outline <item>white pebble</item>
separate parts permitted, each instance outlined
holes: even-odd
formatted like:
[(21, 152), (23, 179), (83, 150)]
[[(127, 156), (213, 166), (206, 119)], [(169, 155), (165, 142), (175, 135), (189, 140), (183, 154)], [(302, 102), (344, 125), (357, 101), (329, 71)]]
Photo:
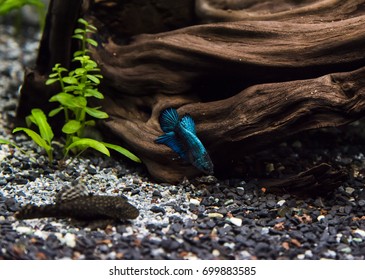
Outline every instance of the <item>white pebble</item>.
[(326, 250), (328, 251), (324, 252), (324, 256), (327, 258), (332, 258), (332, 259), (336, 257), (336, 255), (337, 255), (335, 251), (331, 250)]
[(355, 190), (355, 189), (350, 187), (346, 187), (345, 189), (346, 193), (350, 194), (351, 195)]
[(342, 233), (338, 233), (337, 235), (336, 233), (336, 240), (339, 244), (341, 241), (341, 237), (342, 239), (343, 235)]
[(354, 232), (354, 233), (360, 235), (364, 240), (365, 236), (365, 231), (360, 229), (356, 229)]
[(242, 224), (242, 219), (233, 217), (226, 219), (233, 224), (237, 226), (241, 226)]
[(216, 257), (220, 256), (220, 254), (219, 250), (215, 249), (212, 251), (212, 255)]
[(269, 232), (269, 228), (265, 227), (264, 226), (261, 230), (261, 234), (264, 235), (268, 234)]
[(311, 258), (313, 257), (313, 252), (310, 250), (306, 250), (305, 252), (305, 256)]
[(48, 237), (49, 233), (48, 232), (44, 232), (40, 230), (36, 230), (34, 233), (34, 235), (44, 240)]
[(30, 227), (20, 226), (21, 227), (17, 227), (16, 230), (19, 234), (30, 234), (32, 233), (32, 229)]
[(9, 155), (7, 153), (1, 150), (0, 151), (0, 161), (2, 161)]
[(164, 254), (164, 250), (161, 248), (155, 248), (157, 249), (152, 249), (151, 251), (151, 255), (155, 257), (159, 256)]
[(241, 251), (238, 256), (239, 256), (238, 258), (242, 260), (244, 260), (251, 259), (252, 257), (252, 256), (246, 249), (245, 251)]
[(320, 221), (324, 219), (326, 217), (323, 215), (319, 215), (317, 218), (318, 221)]
[(189, 201), (190, 203), (196, 205), (200, 205), (200, 201), (197, 199), (191, 198)]
[(235, 245), (235, 243), (231, 242), (226, 242), (222, 245), (231, 249), (234, 249)]
[(211, 218), (223, 218), (223, 215), (219, 213), (208, 213), (208, 217)]
[(70, 233), (66, 233), (66, 234), (63, 239), (63, 243), (67, 246), (73, 248), (76, 246), (76, 238), (75, 234)]
[(277, 202), (277, 205), (281, 207), (282, 206), (283, 206), (286, 201), (287, 200), (281, 200)]

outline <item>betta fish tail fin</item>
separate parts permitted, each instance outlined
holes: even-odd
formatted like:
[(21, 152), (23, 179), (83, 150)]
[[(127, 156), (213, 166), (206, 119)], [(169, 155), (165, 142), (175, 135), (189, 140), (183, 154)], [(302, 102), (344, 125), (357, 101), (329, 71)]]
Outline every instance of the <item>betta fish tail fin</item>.
[(160, 116), (160, 125), (163, 132), (167, 133), (175, 130), (175, 129), (179, 122), (179, 117), (177, 112), (176, 109), (170, 108), (168, 108), (163, 111)]

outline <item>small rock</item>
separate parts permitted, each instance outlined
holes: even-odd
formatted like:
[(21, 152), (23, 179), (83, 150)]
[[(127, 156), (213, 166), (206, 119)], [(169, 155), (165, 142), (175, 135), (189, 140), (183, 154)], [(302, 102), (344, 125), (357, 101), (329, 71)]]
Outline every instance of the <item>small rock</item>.
[(156, 190), (154, 190), (152, 196), (161, 198), (162, 196), (160, 192)]
[(319, 215), (317, 218), (318, 221), (320, 221), (326, 218), (325, 217), (324, 215)]
[(350, 187), (346, 187), (345, 189), (346, 193), (350, 194), (351, 195), (355, 190), (355, 189)]
[(20, 226), (16, 228), (16, 231), (20, 234), (31, 234), (32, 232), (32, 228), (23, 226)]
[(277, 205), (280, 207), (284, 205), (286, 201), (287, 200), (281, 200), (277, 202)]
[(359, 200), (358, 203), (359, 206), (361, 207), (365, 206), (365, 200)]
[(200, 201), (197, 199), (192, 198), (188, 201), (192, 204), (195, 205), (200, 205)]
[(305, 256), (308, 258), (312, 258), (313, 256), (313, 252), (310, 250), (306, 250), (305, 252)]
[(224, 202), (225, 207), (226, 206), (227, 206), (234, 203), (234, 200), (232, 199), (230, 199)]
[(354, 234), (360, 235), (364, 240), (365, 238), (365, 231), (360, 229), (356, 229), (355, 231), (354, 229)]
[(239, 252), (239, 259), (246, 260), (251, 259), (252, 257), (252, 255), (246, 250), (244, 251)]
[(233, 250), (235, 247), (235, 243), (231, 242), (226, 242), (222, 245), (229, 248)]
[(228, 221), (233, 224), (237, 226), (241, 226), (242, 224), (242, 219), (233, 217), (229, 218), (227, 218), (227, 222)]
[(222, 214), (218, 213), (208, 213), (208, 217), (211, 218), (223, 218), (224, 216)]
[(76, 238), (75, 234), (70, 233), (66, 233), (66, 235), (64, 236), (62, 241), (61, 242), (67, 246), (73, 248), (76, 246)]
[(323, 253), (324, 257), (333, 259), (336, 258), (337, 255), (335, 251), (331, 250), (327, 250), (327, 251)]
[(275, 201), (270, 199), (270, 200), (267, 201), (266, 204), (268, 208), (273, 208), (277, 205), (277, 201), (276, 203)]
[(165, 214), (166, 212), (164, 208), (163, 208), (155, 205), (151, 207), (150, 210), (151, 211), (155, 213), (160, 213)]
[(352, 250), (349, 246), (342, 244), (338, 247), (338, 249), (339, 251), (346, 254), (350, 254), (352, 251)]
[(219, 257), (220, 255), (220, 254), (219, 250), (215, 249), (212, 251), (212, 255), (216, 257)]

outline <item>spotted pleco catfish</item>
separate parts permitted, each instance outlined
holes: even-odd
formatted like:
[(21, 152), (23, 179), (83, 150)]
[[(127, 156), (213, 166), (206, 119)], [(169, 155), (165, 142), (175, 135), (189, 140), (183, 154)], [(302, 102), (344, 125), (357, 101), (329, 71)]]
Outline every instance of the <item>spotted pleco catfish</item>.
[(190, 163), (198, 169), (206, 174), (213, 174), (213, 164), (207, 151), (197, 135), (194, 121), (190, 115), (186, 113), (179, 121), (179, 116), (176, 110), (177, 109), (170, 108), (163, 110), (160, 116), (160, 124), (162, 131), (166, 133), (158, 137), (155, 142), (159, 144), (163, 144), (171, 148), (175, 152), (184, 160)]
[(130, 219), (134, 219), (138, 217), (139, 213), (138, 209), (129, 203), (126, 198), (119, 196), (95, 195), (89, 192), (86, 186), (80, 185), (74, 186), (65, 186), (57, 195), (54, 204), (49, 204), (38, 206), (31, 204), (26, 205), (14, 215), (18, 219), (28, 219), (48, 217), (65, 218), (72, 218), (81, 221), (99, 221), (103, 220), (114, 221)]

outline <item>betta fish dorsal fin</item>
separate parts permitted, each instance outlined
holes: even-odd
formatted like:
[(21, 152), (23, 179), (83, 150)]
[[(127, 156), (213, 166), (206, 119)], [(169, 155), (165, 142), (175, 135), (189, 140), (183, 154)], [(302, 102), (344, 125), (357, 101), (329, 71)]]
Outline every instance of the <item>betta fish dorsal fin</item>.
[(185, 114), (182, 118), (180, 122), (181, 125), (186, 129), (194, 134), (196, 134), (195, 124), (193, 119), (192, 118), (189, 114)]
[(73, 200), (77, 198), (82, 197), (89, 196), (89, 191), (86, 186), (79, 184), (75, 186), (70, 186), (68, 185), (62, 188), (62, 190), (57, 194), (56, 199), (56, 203), (58, 203), (64, 201), (68, 201)]
[(176, 109), (172, 108), (168, 108), (163, 111), (160, 116), (160, 125), (162, 130), (166, 133), (173, 131), (175, 129), (179, 122), (179, 117), (177, 112)]
[(177, 139), (175, 133), (173, 132), (169, 132), (165, 134), (158, 137), (155, 141), (156, 143), (161, 144), (167, 145), (169, 147), (181, 157), (181, 158), (186, 159), (187, 157), (185, 152), (182, 146)]

